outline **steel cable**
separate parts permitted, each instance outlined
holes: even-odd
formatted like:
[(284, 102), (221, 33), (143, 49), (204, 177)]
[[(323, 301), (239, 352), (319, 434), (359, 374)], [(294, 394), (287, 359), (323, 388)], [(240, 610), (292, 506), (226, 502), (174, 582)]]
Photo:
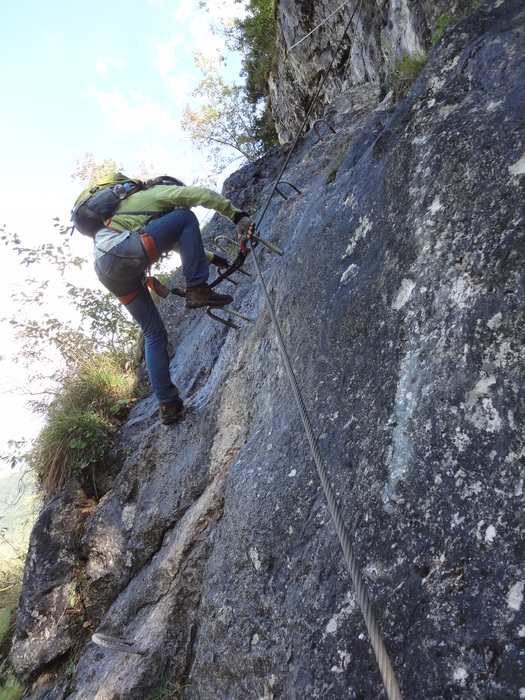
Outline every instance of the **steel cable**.
[(389, 700), (402, 700), (402, 696), (387, 652), (381, 637), (365, 584), (354, 552), (349, 534), (344, 522), (327, 470), (293, 371), (276, 316), (257, 259), (254, 253), (253, 258), (259, 280), (263, 289), (266, 303), (276, 335), (283, 362), (298, 406), (301, 417), (327, 501), (329, 508), (343, 552), (345, 560), (355, 588), (359, 605), (361, 609)]
[(348, 4), (349, 0), (345, 0), (345, 1), (321, 22), (309, 32), (293, 45), (290, 48), (290, 52), (299, 45), (316, 31), (322, 26), (334, 15), (339, 11), (347, 4)]
[(362, 0), (359, 0), (354, 9), (346, 26), (341, 39), (334, 53), (331, 61), (320, 83), (314, 96), (311, 101), (305, 117), (301, 126), (294, 140), (279, 174), (277, 177), (271, 192), (257, 222), (256, 228), (259, 227), (265, 215), (271, 200), (276, 191), (282, 176), (290, 160), (299, 139), (309, 119), (315, 103), (323, 87), (334, 64), (336, 58), (345, 36), (350, 26), (356, 12), (361, 5)]
[[(264, 294), (266, 304), (276, 335), (283, 362), (299, 411), (335, 527), (336, 531), (351, 578), (356, 591), (357, 598), (365, 623), (389, 700), (403, 700), (390, 660), (379, 631), (366, 586), (354, 552), (350, 536), (347, 529), (316, 438), (290, 361), (282, 335), (255, 252), (254, 247), (250, 241), (250, 247), (258, 278)], [(302, 132), (310, 116), (313, 106), (332, 67), (344, 37), (361, 2), (360, 0), (354, 9), (330, 64), (311, 102), (303, 123), (292, 145), (263, 210), (257, 222), (257, 229), (261, 223)]]

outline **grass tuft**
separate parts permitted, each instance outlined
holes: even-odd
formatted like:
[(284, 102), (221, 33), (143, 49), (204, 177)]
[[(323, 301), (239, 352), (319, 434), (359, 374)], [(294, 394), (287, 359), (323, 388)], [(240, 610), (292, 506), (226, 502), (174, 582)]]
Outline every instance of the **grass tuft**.
[(341, 166), (345, 156), (348, 150), (349, 144), (345, 142), (337, 147), (335, 151), (332, 159), (328, 168), (326, 172), (325, 183), (327, 184), (335, 181), (338, 171)]
[(7, 561), (7, 557), (0, 567), (0, 700), (20, 700), (23, 695), (23, 688), (14, 676), (8, 661), (8, 656), (15, 625), (18, 602), (22, 586), (23, 561), (17, 558)]
[(24, 689), (22, 685), (10, 674), (6, 679), (3, 687), (0, 686), (0, 700), (21, 700), (24, 694)]
[(393, 92), (393, 95), (396, 100), (401, 100), (407, 96), (425, 65), (428, 59), (428, 54), (425, 52), (418, 52), (411, 54), (405, 53), (402, 58), (395, 63), (394, 68), (390, 77), (390, 86)]
[(46, 422), (26, 457), (43, 487), (46, 497), (61, 491), (74, 475), (85, 485), (94, 478), (95, 467), (103, 465), (110, 437), (119, 421), (127, 410), (135, 395), (136, 379), (134, 373), (124, 367), (117, 356), (99, 354), (84, 358), (62, 380), (62, 385), (47, 410)]

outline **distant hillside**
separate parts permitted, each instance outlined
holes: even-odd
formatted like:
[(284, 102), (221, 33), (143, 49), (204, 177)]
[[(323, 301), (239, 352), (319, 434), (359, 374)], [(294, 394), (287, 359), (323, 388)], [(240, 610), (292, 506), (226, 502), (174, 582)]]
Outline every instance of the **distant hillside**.
[(30, 474), (26, 473), (22, 474), (18, 472), (5, 477), (0, 478), (0, 566), (25, 551), (30, 530), (36, 516), (35, 507), (35, 488)]

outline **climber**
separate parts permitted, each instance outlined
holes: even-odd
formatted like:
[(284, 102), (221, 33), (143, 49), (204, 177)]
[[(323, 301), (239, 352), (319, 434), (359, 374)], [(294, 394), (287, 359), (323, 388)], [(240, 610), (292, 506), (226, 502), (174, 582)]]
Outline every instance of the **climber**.
[(146, 270), (163, 255), (178, 247), (186, 286), (185, 290), (186, 308), (193, 309), (208, 306), (215, 307), (228, 305), (232, 300), (231, 296), (214, 292), (208, 285), (209, 261), (222, 267), (227, 261), (204, 250), (198, 219), (189, 207), (200, 206), (215, 210), (236, 224), (239, 239), (251, 237), (255, 226), (248, 214), (237, 209), (229, 200), (213, 191), (202, 187), (187, 187), (173, 178), (162, 177), (149, 181), (144, 188), (123, 200), (116, 212), (95, 235), (94, 253), (96, 274), (103, 285), (123, 303), (142, 331), (145, 342), (145, 358), (153, 392), (158, 402), (162, 422), (167, 425), (175, 423), (184, 407), (177, 388), (171, 379), (167, 346), (167, 331), (150, 293), (144, 284)]

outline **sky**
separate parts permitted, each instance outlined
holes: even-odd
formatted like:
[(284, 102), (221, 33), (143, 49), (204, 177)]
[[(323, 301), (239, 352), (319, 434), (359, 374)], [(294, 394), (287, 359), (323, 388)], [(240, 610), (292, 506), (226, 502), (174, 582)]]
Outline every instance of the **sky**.
[[(6, 231), (16, 232), (27, 246), (59, 240), (52, 218), (57, 217), (67, 225), (72, 206), (83, 187), (70, 179), (85, 152), (93, 153), (96, 163), (108, 158), (123, 164), (130, 175), (136, 174), (142, 161), (160, 172), (176, 175), (187, 183), (206, 178), (210, 171), (203, 153), (197, 152), (180, 126), (182, 113), (201, 77), (194, 64), (194, 51), (212, 54), (223, 47), (219, 36), (211, 32), (211, 24), (242, 12), (243, 4), (230, 0), (210, 0), (208, 10), (199, 7), (199, 0), (99, 0), (78, 4), (63, 0), (5, 0), (0, 10), (0, 86), (3, 104), (0, 113), (0, 224)], [(26, 398), (18, 389), (27, 384), (27, 378), (10, 358), (18, 351), (8, 322), (0, 322), (0, 454), (4, 451), (8, 439), (34, 438), (41, 423), (25, 409)], [(8, 318), (19, 312), (9, 299), (12, 292), (21, 289), (28, 271), (20, 266), (18, 257), (2, 246), (3, 272), (0, 281), (2, 301), (0, 316)], [(229, 54), (224, 78), (240, 81), (240, 57)], [(91, 242), (77, 233), (78, 255), (91, 256)]]

